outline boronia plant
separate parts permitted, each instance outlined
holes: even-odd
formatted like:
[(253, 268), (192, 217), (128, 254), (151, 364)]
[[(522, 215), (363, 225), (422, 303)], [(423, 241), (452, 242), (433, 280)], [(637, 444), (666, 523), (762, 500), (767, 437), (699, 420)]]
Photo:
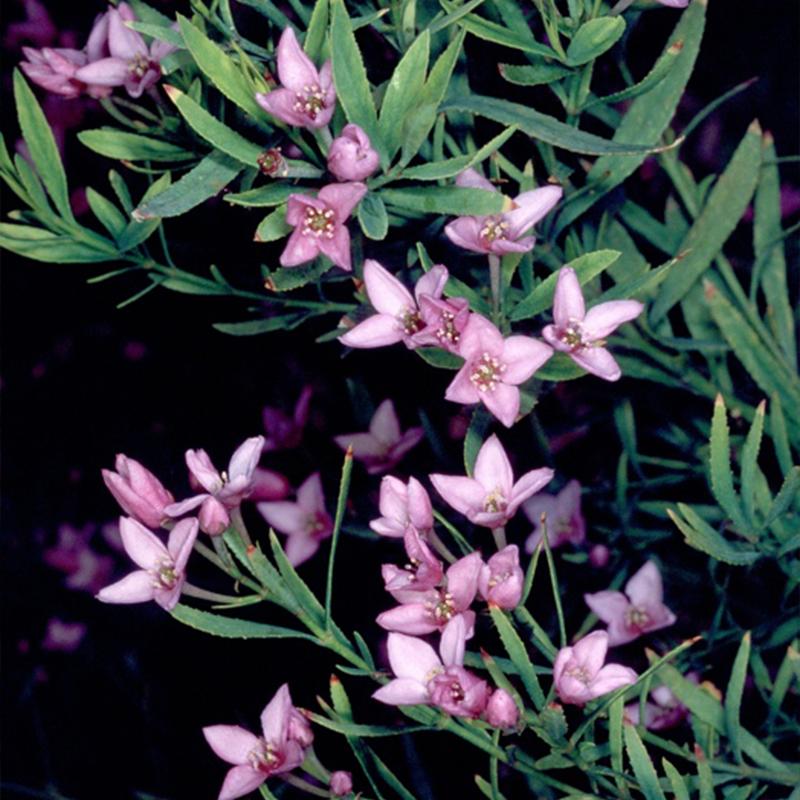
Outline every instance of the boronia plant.
[[(241, 302), (239, 319), (214, 326), (230, 336), (313, 331), (325, 360), (384, 346), (387, 368), (401, 370), (400, 344), (424, 361), (432, 380), (409, 391), (413, 401), (441, 405), (443, 416), (467, 408), (461, 467), (438, 457), (453, 441), (424, 414), (421, 426), (404, 427), (391, 398), (378, 405), (366, 430), (335, 436), (345, 455), (340, 475), (299, 475), (296, 491), (281, 473), (281, 452), (300, 445), (314, 396), (304, 389), (292, 416), (268, 408), (265, 433), (242, 442), (223, 471), (202, 448), (184, 454), (194, 493), (177, 497), (146, 467), (124, 454), (102, 477), (123, 510), (119, 531), (133, 570), (96, 595), (105, 604), (156, 602), (180, 624), (229, 640), (232, 660), (240, 638), (268, 640), (272, 659), (289, 637), (331, 657), (319, 666), (317, 710), (295, 708), (288, 685), (270, 687), (253, 702), (250, 727), (212, 723), (201, 732), (220, 761), (220, 800), (251, 794), (412, 800), (419, 797), (417, 767), (387, 757), (400, 738), (429, 731), (471, 749), (476, 798), (800, 798), (798, 743), (800, 528), (800, 388), (796, 347), (797, 275), (787, 270), (776, 146), (753, 120), (721, 174), (696, 177), (680, 157), (703, 118), (748, 87), (733, 87), (678, 131), (670, 127), (701, 48), (707, 0), (595, 0), (347, 1), (192, 0), (174, 20), (140, 0), (100, 10), (83, 49), (28, 49), (13, 81), (25, 156), (0, 149), (0, 174), (21, 205), (0, 226), (2, 247), (37, 261), (113, 265), (91, 281), (123, 278), (136, 289), (128, 303), (156, 289)], [(90, 213), (78, 220), (57, 144), (31, 85), (67, 98), (95, 97), (109, 123), (77, 134), (83, 146), (113, 162), (107, 185), (85, 188)], [(247, 218), (269, 264), (177, 264), (171, 222), (217, 197)], [(578, 398), (589, 405), (600, 388), (611, 395), (618, 446), (597, 485), (581, 485), (553, 458), (569, 435), (589, 454), (594, 431), (570, 429)], [(369, 630), (352, 630), (335, 602), (341, 538), (357, 534), (359, 581), (383, 580), (387, 594)], [(666, 33), (645, 74), (632, 75), (627, 58), (640, 47), (639, 21), (654, 15)], [(728, 594), (750, 582), (773, 584), (754, 626)], [(638, 404), (649, 383), (681, 402), (655, 422)], [(752, 205), (752, 257), (731, 261), (729, 238)], [(337, 735), (350, 746), (350, 760), (324, 765), (314, 741)], [(541, 424), (535, 408), (550, 397), (563, 403), (561, 438)], [(205, 559), (226, 577), (226, 594), (196, 584), (195, 562)], [(405, 455), (428, 442), (436, 456), (426, 474), (402, 472)], [(684, 594), (697, 581), (716, 602), (697, 617)], [(645, 163), (662, 188), (654, 200), (632, 190)], [(325, 585), (309, 586), (302, 566), (312, 559), (328, 561)], [(394, 538), (392, 563), (378, 565), (376, 542)], [(338, 480), (335, 504), (323, 488)]]

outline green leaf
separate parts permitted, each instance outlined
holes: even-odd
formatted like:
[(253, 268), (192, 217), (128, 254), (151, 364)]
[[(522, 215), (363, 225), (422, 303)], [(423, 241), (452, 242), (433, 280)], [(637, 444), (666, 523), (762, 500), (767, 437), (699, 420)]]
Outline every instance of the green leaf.
[(79, 141), (93, 151), (110, 158), (129, 161), (147, 160), (154, 161), (183, 161), (193, 159), (195, 155), (172, 143), (139, 134), (131, 133), (117, 129), (103, 128), (81, 131), (78, 135)]
[(128, 226), (128, 221), (119, 209), (110, 201), (91, 187), (87, 187), (86, 192), (87, 201), (93, 213), (106, 230), (111, 234), (116, 242)]
[(669, 508), (667, 512), (668, 516), (685, 537), (688, 544), (696, 549), (700, 550), (718, 560), (734, 566), (749, 566), (760, 558), (759, 552), (732, 544), (703, 520), (692, 508), (679, 502), (678, 507), (681, 517)]
[(178, 48), (182, 48), (184, 43), (180, 33), (171, 27), (162, 25), (132, 20), (134, 21), (126, 21), (126, 27), (136, 31), (157, 40), (171, 44)]
[(747, 436), (741, 455), (741, 494), (745, 516), (754, 530), (757, 526), (757, 521), (755, 516), (756, 496), (756, 484), (759, 470), (757, 461), (763, 433), (766, 402), (762, 400), (757, 407), (754, 419)]
[(325, 621), (325, 611), (322, 605), (305, 582), (298, 574), (293, 565), (289, 562), (281, 545), (274, 531), (270, 529), (270, 543), (274, 559), (281, 575), (288, 589), (295, 599), (302, 610), (315, 625), (323, 626)]
[(415, 349), (414, 352), (430, 365), (437, 368), (452, 370), (458, 370), (464, 365), (464, 358), (441, 348), (435, 347), (420, 347)]
[(390, 227), (388, 217), (384, 203), (380, 196), (370, 191), (363, 198), (359, 205), (357, 212), (358, 221), (365, 236), (373, 240), (384, 240)]
[(278, 626), (259, 623), (212, 613), (179, 604), (171, 612), (172, 617), (188, 626), (212, 635), (228, 638), (251, 639), (280, 638), (297, 638), (316, 641), (314, 637), (306, 633)]
[(646, 800), (667, 800), (660, 785), (657, 774), (649, 755), (633, 725), (624, 725), (624, 732), (625, 747), (640, 789)]
[(480, 189), (456, 186), (440, 187), (423, 187), (384, 189), (380, 190), (379, 194), (385, 203), (410, 210), (427, 214), (468, 215), (488, 215), (502, 213), (507, 199), (498, 192)]
[[(559, 272), (554, 272), (543, 281), (526, 297), (517, 304), (509, 315), (510, 321), (519, 321), (536, 315), (552, 307), (554, 294)], [(621, 252), (613, 250), (600, 250), (585, 254), (564, 265), (574, 269), (582, 286), (587, 283), (607, 269), (620, 257)]]
[(353, 454), (352, 449), (348, 447), (345, 454), (341, 473), (329, 553), (325, 598), (325, 626), (329, 631), (333, 623), (331, 615), (335, 565), (339, 539), (349, 494), (353, 463)]
[(293, 228), (286, 221), (286, 206), (280, 206), (262, 219), (257, 228), (254, 237), (254, 241), (261, 243), (271, 242), (286, 237)]
[(622, 36), (625, 30), (625, 22), (623, 16), (599, 17), (592, 19), (581, 25), (570, 42), (567, 51), (567, 62), (570, 66), (577, 67), (595, 59), (611, 48)]
[(572, 69), (552, 64), (522, 65), (515, 65), (502, 63), (497, 66), (501, 76), (510, 83), (523, 86), (533, 86), (551, 83), (572, 74)]
[(308, 717), (315, 724), (328, 729), (348, 736), (364, 738), (372, 738), (411, 734), (430, 729), (426, 726), (394, 727), (358, 724), (345, 719), (332, 719), (309, 711)]
[(649, 269), (643, 274), (625, 282), (621, 282), (605, 292), (597, 299), (596, 304), (604, 303), (612, 300), (645, 298), (666, 279), (671, 270), (680, 262), (680, 257), (671, 260), (654, 269)]
[(54, 203), (57, 210), (64, 219), (74, 222), (75, 220), (69, 201), (69, 193), (66, 176), (51, 128), (35, 96), (20, 72), (16, 68), (13, 75), (14, 97), (20, 129), (35, 167)]
[(329, 4), (328, 0), (317, 0), (314, 6), (303, 43), (304, 50), (310, 59), (315, 62), (321, 59), (323, 47), (325, 43), (325, 37), (328, 25), (329, 9)]
[(211, 327), (220, 332), (235, 336), (250, 336), (290, 328), (292, 324), (304, 318), (306, 314), (288, 314), (284, 315), (235, 323), (216, 323)]
[(475, 409), (466, 435), (464, 439), (464, 446), (463, 455), (466, 474), (471, 477), (473, 473), (474, 465), (479, 451), (484, 442), (486, 434), (492, 421), (492, 416), (481, 403)]
[(711, 487), (717, 501), (728, 516), (740, 530), (745, 531), (749, 529), (737, 494), (734, 488), (733, 475), (730, 460), (730, 446), (727, 413), (724, 401), (721, 395), (717, 395), (715, 402), (711, 426), (710, 447), (710, 469)]
[[(117, 248), (107, 239), (107, 247), (98, 247), (75, 241), (72, 237), (57, 235), (41, 228), (8, 223), (0, 223), (0, 246), (26, 258), (49, 263), (89, 263), (113, 260), (117, 253)], [(97, 237), (102, 241), (102, 237)]]
[(609, 706), (609, 744), (611, 755), (611, 767), (615, 774), (615, 780), (621, 797), (625, 798), (629, 797), (625, 780), (622, 776), (624, 775), (623, 738), (624, 696), (620, 696)]
[(308, 193), (304, 188), (295, 186), (287, 182), (275, 182), (242, 192), (225, 194), (225, 201), (236, 205), (255, 207), (265, 207), (278, 206), (286, 202), (292, 193)]
[(676, 800), (690, 800), (690, 795), (685, 780), (671, 762), (669, 762), (666, 758), (662, 758), (662, 766), (667, 777), (670, 783), (671, 788)]
[(584, 369), (577, 364), (565, 353), (555, 352), (551, 358), (540, 368), (535, 372), (535, 377), (540, 380), (547, 380), (555, 382), (559, 382), (571, 380), (581, 377), (587, 374)]
[(216, 195), (239, 174), (242, 168), (241, 163), (220, 152), (212, 152), (176, 182), (163, 191), (134, 210), (133, 215), (138, 222), (151, 218), (175, 217), (183, 214)]
[(788, 512), (800, 486), (800, 466), (794, 466), (787, 473), (781, 488), (775, 497), (767, 514), (764, 525), (768, 527)]
[(761, 162), (761, 129), (755, 121), (742, 140), (725, 170), (713, 187), (705, 205), (678, 249), (687, 254), (680, 264), (665, 281), (652, 309), (651, 316), (653, 324), (657, 324), (677, 302), (682, 299), (711, 264), (735, 228), (748, 206), (755, 190)]
[(300, 288), (313, 281), (317, 280), (332, 267), (332, 263), (326, 259), (320, 257), (307, 264), (296, 267), (282, 268), (268, 274), (265, 278), (265, 285), (273, 291), (280, 292), (288, 291)]
[(741, 743), (739, 739), (740, 727), (740, 710), (750, 655), (751, 639), (751, 632), (746, 632), (743, 637), (735, 659), (725, 695), (724, 710), (726, 732), (732, 747), (736, 761), (742, 763)]
[(517, 669), (523, 684), (537, 710), (541, 711), (545, 704), (545, 697), (532, 662), (523, 642), (507, 614), (501, 609), (490, 605), (489, 609), (492, 619), (509, 657)]

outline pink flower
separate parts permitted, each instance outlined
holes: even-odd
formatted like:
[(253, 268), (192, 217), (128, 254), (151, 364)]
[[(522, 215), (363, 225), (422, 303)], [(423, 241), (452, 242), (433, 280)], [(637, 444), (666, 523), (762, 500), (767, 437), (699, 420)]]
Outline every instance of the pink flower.
[(541, 522), (542, 513), (546, 516), (546, 523), (550, 548), (556, 548), (568, 543), (579, 545), (585, 541), (586, 526), (581, 511), (581, 485), (573, 479), (556, 495), (541, 494), (523, 503), (523, 510), (528, 518), (535, 526), (533, 531), (526, 541), (525, 546), (526, 553), (533, 553), (543, 537), (543, 530)]
[(403, 341), (407, 347), (412, 349), (422, 343), (416, 338), (426, 327), (419, 306), (422, 298), (428, 296), (439, 299), (448, 278), (448, 270), (442, 265), (435, 265), (417, 281), (413, 296), (400, 281), (375, 260), (367, 259), (364, 263), (364, 280), (366, 292), (371, 304), (379, 312), (360, 323), (339, 338), (343, 344), (356, 348), (381, 347)]
[(509, 545), (490, 557), (487, 563), (483, 565), (479, 578), (479, 591), (482, 598), (487, 601), (489, 605), (508, 610), (515, 608), (521, 600), (524, 581), (524, 574), (519, 565), (519, 554), (517, 545)]
[(43, 555), (44, 562), (67, 576), (64, 582), (66, 588), (93, 593), (98, 592), (109, 579), (113, 570), (114, 562), (110, 556), (97, 554), (90, 546), (89, 541), (92, 536), (93, 526), (78, 530), (69, 525), (61, 525), (58, 530), (58, 541), (54, 546), (44, 550)]
[(605, 347), (605, 338), (622, 324), (637, 318), (644, 308), (642, 303), (632, 300), (611, 301), (597, 305), (586, 311), (583, 295), (577, 275), (572, 268), (564, 267), (559, 272), (554, 297), (553, 313), (554, 324), (544, 327), (542, 334), (546, 341), (559, 351), (567, 353), (573, 361), (587, 371), (606, 380), (615, 381), (621, 377), (621, 370), (611, 354)]
[[(520, 194), (512, 201), (512, 210), (498, 215), (484, 216), (461, 216), (445, 226), (445, 233), (453, 243), (463, 248), (480, 253), (508, 254), (526, 252), (532, 249), (535, 243), (535, 236), (523, 236), (534, 224), (542, 219), (559, 201), (563, 193), (561, 187), (547, 186)], [(495, 192), (497, 188), (475, 170), (471, 168), (461, 173), (455, 181), (458, 186), (482, 189)]]
[(219, 535), (230, 525), (229, 510), (237, 507), (252, 492), (255, 472), (263, 447), (264, 439), (261, 435), (249, 438), (237, 448), (230, 460), (227, 472), (220, 473), (213, 464), (205, 450), (186, 450), (185, 459), (191, 477), (205, 492), (168, 506), (164, 510), (170, 517), (178, 517), (200, 506), (199, 518), (202, 529), (210, 535)]
[(330, 777), (329, 789), (332, 795), (336, 797), (342, 797), (347, 795), (352, 792), (353, 782), (351, 772), (338, 770), (332, 773)]
[(248, 499), (253, 502), (260, 501), (269, 501), (282, 500), (289, 494), (290, 486), (288, 481), (285, 476), (272, 470), (256, 467), (253, 472), (252, 481), (252, 487), (248, 496)]
[(592, 594), (585, 594), (584, 599), (588, 606), (600, 619), (608, 624), (608, 641), (611, 646), (620, 645), (634, 640), (644, 633), (657, 630), (672, 625), (676, 620), (674, 613), (663, 604), (663, 590), (660, 572), (654, 562), (648, 561), (630, 578), (625, 587), (625, 593), (607, 590)]
[(269, 525), (289, 537), (285, 548), (288, 560), (296, 566), (307, 560), (316, 553), (322, 540), (330, 536), (333, 530), (333, 523), (325, 508), (325, 503), (320, 474), (316, 472), (309, 476), (298, 489), (296, 502), (285, 501), (256, 503), (257, 508)]
[(313, 391), (312, 387), (307, 385), (302, 390), (294, 407), (292, 416), (288, 417), (281, 409), (266, 406), (262, 412), (262, 419), (266, 435), (263, 448), (265, 452), (295, 448), (300, 444), (305, 427), (308, 421), (310, 402)]
[(589, 560), (592, 566), (596, 568), (604, 568), (608, 563), (610, 559), (610, 550), (604, 545), (600, 544), (596, 544), (589, 550)]
[[(662, 685), (650, 692), (650, 698), (653, 702), (646, 702), (643, 723), (646, 729), (655, 731), (666, 730), (676, 727), (689, 717), (689, 711), (677, 698), (668, 687)], [(631, 724), (640, 725), (640, 707), (638, 702), (625, 706), (624, 711), (625, 719)], [(694, 683), (698, 683), (699, 677), (696, 672), (685, 676)]]
[(59, 37), (59, 31), (49, 14), (45, 5), (37, 0), (22, 0), (25, 14), (25, 20), (12, 23), (7, 25), (3, 43), (6, 48), (13, 48), (23, 41), (29, 41), (41, 47), (46, 46), (54, 42)]
[(342, 130), (340, 136), (334, 139), (328, 152), (327, 161), (328, 168), (339, 181), (362, 181), (374, 173), (379, 164), (379, 155), (372, 147), (369, 137), (358, 125), (348, 124)]
[(485, 682), (463, 668), (463, 663), (467, 630), (464, 620), (459, 615), (449, 623), (443, 632), (440, 643), (440, 658), (430, 645), (420, 639), (399, 633), (391, 633), (388, 638), (388, 653), (390, 665), (396, 677), (373, 694), (373, 698), (390, 705), (432, 704), (453, 715), (475, 718), (479, 717), (486, 707), (490, 690)]
[(626, 685), (635, 683), (637, 676), (633, 670), (618, 664), (604, 664), (609, 642), (606, 631), (594, 631), (583, 638), (573, 646), (562, 648), (556, 656), (553, 673), (556, 690), (562, 702), (581, 706), (593, 699)]
[(382, 516), (369, 523), (370, 528), (380, 535), (396, 538), (403, 537), (409, 527), (412, 526), (423, 535), (434, 526), (431, 502), (428, 493), (418, 480), (411, 476), (407, 485), (395, 477), (386, 476), (381, 479), (379, 502), (379, 509)]
[(510, 336), (505, 340), (500, 332), (487, 318), (473, 313), (460, 336), (459, 354), (465, 359), (465, 363), (446, 390), (445, 398), (450, 401), (467, 404), (483, 402), (487, 409), (507, 427), (511, 427), (519, 413), (520, 395), (518, 386), (530, 378), (552, 355), (553, 351), (549, 346), (532, 338), (523, 336)]
[(31, 81), (46, 90), (70, 99), (75, 98), (85, 91), (94, 97), (106, 97), (112, 92), (111, 87), (92, 85), (76, 77), (77, 71), (88, 63), (86, 52), (68, 48), (45, 48), (38, 50), (28, 47), (22, 47), (26, 60), (20, 62), (20, 68)]
[(198, 522), (194, 519), (182, 520), (170, 531), (167, 547), (151, 532), (134, 519), (129, 517), (120, 519), (120, 532), (125, 550), (129, 556), (140, 569), (131, 573), (120, 581), (104, 588), (95, 597), (105, 603), (135, 603), (153, 600), (169, 612), (177, 605), (185, 579), (185, 568), (198, 532)]
[(502, 527), (512, 518), (521, 504), (548, 483), (553, 478), (553, 471), (548, 468), (542, 468), (525, 473), (518, 481), (514, 482), (512, 469), (504, 449), (496, 436), (492, 435), (484, 443), (479, 451), (475, 464), (473, 477), (432, 474), (430, 478), (435, 488), (447, 503), (470, 519), (475, 524), (491, 528)]
[(334, 111), (336, 96), (332, 78), (331, 60), (326, 61), (319, 72), (301, 48), (292, 29), (287, 27), (281, 36), (277, 49), (277, 71), (282, 87), (265, 94), (261, 93), (256, 94), (256, 100), (262, 108), (280, 120), (291, 125), (312, 128), (322, 128), (329, 123)]
[(412, 427), (402, 433), (392, 399), (386, 399), (378, 407), (369, 424), (369, 432), (342, 434), (334, 437), (334, 441), (344, 450), (352, 445), (354, 458), (364, 462), (370, 474), (379, 474), (395, 467), (406, 453), (418, 444), (424, 436), (423, 427)]
[(203, 728), (203, 734), (215, 754), (228, 763), (234, 765), (227, 773), (217, 800), (233, 800), (254, 791), (270, 776), (290, 771), (301, 765), (305, 756), (304, 747), (290, 736), (290, 728), (293, 716), (298, 713), (293, 707), (288, 685), (283, 684), (261, 714), (262, 737), (257, 736), (239, 726), (227, 725), (216, 725)]
[(305, 263), (322, 254), (328, 257), (334, 264), (347, 271), (351, 270), (350, 236), (345, 222), (368, 189), (361, 183), (342, 183), (325, 185), (315, 197), (303, 194), (290, 194), (287, 207), (286, 222), (295, 227), (279, 260), (282, 266), (289, 267)]
[(460, 297), (446, 299), (433, 295), (423, 294), (419, 299), (420, 314), (424, 327), (413, 337), (416, 345), (438, 346), (456, 354), (460, 354), (461, 335), (468, 324), (471, 314), (467, 300)]
[(519, 721), (520, 713), (516, 703), (509, 693), (502, 688), (498, 688), (492, 694), (488, 702), (485, 713), (486, 721), (493, 727), (504, 729), (511, 729), (516, 727)]
[(466, 636), (471, 636), (474, 627), (475, 613), (469, 609), (476, 595), (480, 571), (483, 563), (479, 553), (473, 552), (457, 561), (449, 567), (445, 575), (444, 585), (440, 588), (423, 591), (404, 592), (397, 596), (403, 604), (378, 615), (376, 622), (385, 629), (415, 635), (422, 635), (443, 629), (454, 617), (463, 616), (465, 625)]
[(79, 622), (69, 623), (55, 617), (48, 620), (45, 637), (41, 644), (42, 648), (49, 651), (72, 652), (77, 650), (87, 631), (87, 626)]
[(151, 472), (138, 462), (122, 454), (117, 454), (115, 462), (116, 472), (102, 470), (103, 479), (107, 487), (124, 511), (149, 528), (159, 528), (167, 515), (164, 508), (174, 502), (174, 497)]
[[(429, 592), (443, 580), (444, 575), (442, 562), (435, 557), (415, 527), (409, 525), (404, 535), (404, 541), (408, 562), (403, 569), (391, 564), (382, 564), (382, 574), (385, 584), (385, 588), (399, 603), (415, 603), (433, 596)], [(425, 598), (419, 592), (428, 592)], [(434, 593), (438, 598), (438, 592)]]

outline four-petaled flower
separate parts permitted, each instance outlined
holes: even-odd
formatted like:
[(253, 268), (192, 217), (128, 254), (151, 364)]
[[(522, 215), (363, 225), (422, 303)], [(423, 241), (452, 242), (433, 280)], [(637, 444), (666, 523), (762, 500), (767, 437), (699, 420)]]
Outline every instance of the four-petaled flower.
[(572, 480), (556, 495), (540, 494), (523, 503), (523, 511), (534, 525), (534, 529), (526, 541), (525, 551), (532, 554), (544, 536), (541, 518), (544, 513), (550, 548), (555, 548), (568, 543), (579, 545), (585, 541), (586, 525), (581, 510), (581, 487), (578, 481)]
[(624, 644), (634, 640), (644, 633), (657, 630), (672, 625), (676, 619), (674, 613), (664, 605), (662, 580), (658, 568), (654, 562), (648, 560), (629, 580), (625, 586), (625, 593), (610, 590), (584, 595), (585, 601), (591, 610), (604, 622), (608, 623), (608, 639), (611, 646)]
[(104, 588), (95, 597), (105, 603), (136, 603), (154, 600), (167, 611), (172, 610), (178, 602), (185, 579), (185, 568), (198, 532), (198, 523), (196, 519), (186, 519), (178, 522), (169, 534), (166, 547), (158, 537), (131, 517), (120, 518), (120, 534), (125, 551), (140, 569), (131, 573), (121, 580)]
[(496, 436), (488, 438), (479, 451), (474, 468), (474, 477), (431, 474), (430, 478), (434, 486), (445, 501), (476, 524), (491, 528), (501, 527), (513, 517), (521, 503), (544, 487), (553, 477), (553, 469), (542, 468), (526, 472), (515, 483), (511, 466), (504, 449)]
[(345, 222), (368, 189), (363, 183), (338, 183), (324, 186), (315, 197), (303, 194), (291, 194), (288, 200), (286, 222), (295, 227), (279, 260), (283, 267), (295, 266), (308, 262), (320, 254), (327, 256), (334, 264), (347, 271), (351, 271), (350, 235)]
[(381, 481), (379, 499), (379, 509), (382, 516), (369, 523), (370, 528), (380, 535), (396, 538), (403, 537), (410, 525), (423, 534), (433, 527), (432, 507), (428, 493), (416, 478), (411, 477), (407, 485), (393, 476), (384, 476)]
[(478, 314), (472, 314), (460, 336), (458, 352), (466, 361), (446, 390), (445, 398), (450, 401), (467, 404), (481, 403), (508, 428), (512, 426), (519, 412), (520, 404), (520, 391), (518, 386), (527, 380), (552, 356), (553, 352), (549, 346), (530, 337), (517, 335), (504, 338), (498, 329), (486, 318)]
[(622, 324), (637, 318), (644, 308), (642, 303), (632, 300), (618, 300), (599, 304), (586, 311), (583, 295), (577, 275), (571, 267), (563, 267), (559, 272), (554, 297), (553, 313), (554, 323), (545, 327), (541, 333), (546, 341), (559, 351), (567, 353), (572, 360), (588, 372), (609, 381), (617, 381), (621, 376), (621, 370), (612, 355), (605, 347), (605, 338)]
[[(561, 199), (564, 190), (557, 186), (547, 186), (519, 194), (512, 202), (512, 210), (497, 215), (483, 216), (460, 216), (445, 226), (445, 233), (454, 244), (474, 252), (499, 255), (526, 252), (532, 249), (535, 243), (535, 236), (523, 236), (534, 224), (542, 219)], [(471, 167), (456, 178), (456, 186), (476, 188), (497, 192), (496, 187)]]

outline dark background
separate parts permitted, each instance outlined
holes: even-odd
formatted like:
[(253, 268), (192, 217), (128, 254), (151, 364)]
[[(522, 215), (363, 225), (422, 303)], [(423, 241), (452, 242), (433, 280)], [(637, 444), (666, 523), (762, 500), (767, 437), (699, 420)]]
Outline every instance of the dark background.
[[(177, 494), (187, 491), (182, 454), (187, 447), (206, 447), (220, 468), (241, 440), (261, 432), (260, 411), (264, 404), (290, 406), (304, 382), (315, 384), (314, 414), (308, 438), (299, 452), (267, 458), (263, 464), (284, 471), (295, 486), (313, 469), (322, 469), (329, 503), (333, 503), (341, 457), (329, 435), (359, 428), (366, 409), (352, 409), (345, 379), (362, 373), (375, 402), (394, 396), (405, 426), (413, 423), (415, 407), (428, 404), (435, 418), (447, 377), (420, 367), (418, 361), (400, 351), (359, 354), (343, 361), (337, 343), (311, 347), (314, 331), (240, 339), (213, 332), (211, 322), (244, 319), (244, 305), (156, 291), (121, 311), (113, 306), (142, 287), (122, 282), (85, 285), (95, 268), (27, 263), (4, 253), (2, 267), (2, 490), (3, 780), (7, 797), (129, 798), (137, 791), (165, 798), (214, 798), (225, 767), (208, 749), (199, 731), (203, 725), (229, 721), (254, 727), (261, 709), (280, 683), (290, 679), (296, 703), (313, 708), (315, 694), (327, 694), (326, 678), (335, 661), (311, 646), (216, 640), (178, 625), (153, 604), (126, 607), (102, 606), (87, 594), (64, 589), (62, 575), (42, 563), (41, 551), (55, 541), (58, 525), (100, 525), (119, 513), (99, 474), (122, 451), (146, 464)], [(690, 151), (700, 174), (720, 168), (754, 115), (774, 133), (781, 156), (798, 152), (798, 4), (793, 0), (710, 0), (708, 31), (681, 119), (736, 84), (755, 75), (761, 79), (753, 88), (719, 110), (697, 134)], [(175, 252), (179, 264), (202, 273), (207, 263), (217, 263), (236, 284), (252, 283), (263, 252), (247, 241), (255, 223), (213, 201), (187, 223), (173, 223), (167, 232), (186, 243)], [(342, 582), (336, 608), (374, 643), (381, 638), (369, 618), (386, 605), (372, 550), (364, 557), (362, 540), (346, 538), (341, 546), (354, 580)], [(40, 645), (49, 617), (87, 623), (88, 635), (75, 653), (46, 652)], [(68, 174), (73, 187), (104, 170), (73, 141), (67, 145)], [(84, 31), (100, 5), (81, 3), (53, 9), (57, 23)], [(318, 751), (329, 768), (352, 767), (351, 756), (338, 738), (319, 735)], [(358, 507), (370, 510), (378, 480), (356, 471)], [(652, 13), (645, 34), (657, 42), (673, 24), (675, 11)], [(429, 472), (430, 451), (425, 444), (402, 465), (409, 474)], [(440, 771), (431, 787), (415, 786), (420, 796), (455, 797)], [(556, 429), (570, 427), (553, 405), (542, 410)], [(303, 568), (311, 581), (319, 583), (324, 565), (320, 558)], [(6, 93), (5, 129), (14, 142), (12, 105)], [(426, 766), (436, 771), (437, 755), (422, 738)], [(6, 49), (4, 81), (18, 55)], [(5, 23), (16, 18), (18, 6), (5, 2)], [(413, 761), (418, 757), (408, 742), (399, 757)], [(600, 468), (589, 458), (582, 468), (585, 478)], [(362, 682), (352, 678), (345, 684), (358, 697)], [(455, 472), (459, 444), (447, 445)], [(228, 590), (209, 574), (208, 587)], [(117, 576), (129, 568), (117, 555)], [(98, 550), (112, 554), (97, 535)], [(797, 172), (784, 173), (798, 185)], [(5, 196), (5, 211), (16, 204)]]

